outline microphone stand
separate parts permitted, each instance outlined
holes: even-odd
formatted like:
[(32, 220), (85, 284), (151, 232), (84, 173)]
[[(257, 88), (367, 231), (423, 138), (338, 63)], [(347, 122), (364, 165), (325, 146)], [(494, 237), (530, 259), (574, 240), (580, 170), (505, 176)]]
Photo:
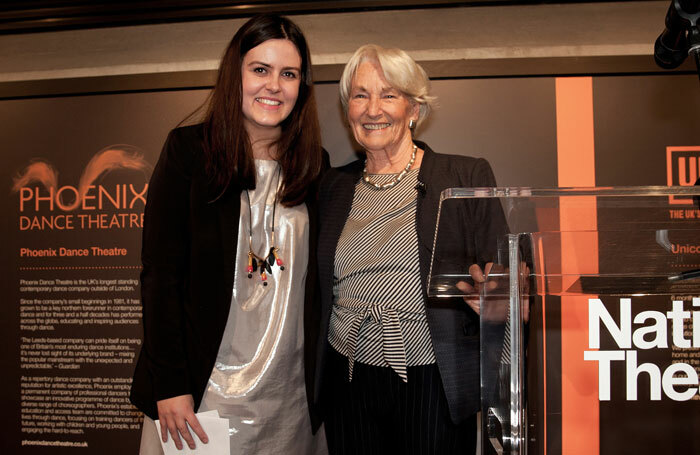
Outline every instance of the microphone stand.
[[(692, 14), (686, 13), (690, 24), (690, 28), (688, 31), (688, 44), (689, 42), (688, 54), (694, 57), (695, 62), (698, 75), (700, 82), (700, 27), (699, 29), (700, 21), (700, 12), (696, 8), (696, 12)], [(678, 3), (678, 1), (674, 1), (674, 3)]]
[[(696, 44), (692, 44), (688, 51), (689, 55), (693, 55), (695, 60), (698, 76), (700, 82), (700, 38), (694, 43)], [(695, 36), (699, 35), (697, 24), (695, 27)]]
[(700, 0), (672, 0), (665, 20), (666, 28), (656, 41), (654, 54), (656, 63), (663, 68), (672, 69), (680, 66), (688, 55), (694, 56), (698, 75), (700, 80)]

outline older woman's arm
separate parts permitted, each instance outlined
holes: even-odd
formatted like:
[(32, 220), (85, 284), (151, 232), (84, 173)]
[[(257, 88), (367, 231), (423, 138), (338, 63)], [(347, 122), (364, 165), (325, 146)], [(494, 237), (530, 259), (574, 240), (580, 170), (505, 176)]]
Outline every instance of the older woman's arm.
[[(457, 283), (457, 287), (465, 294), (464, 300), (476, 313), (480, 315), (480, 295), (485, 286), (486, 291), (493, 290), (498, 287), (498, 283), (487, 278), (493, 269), (498, 253), (498, 239), (508, 234), (508, 227), (499, 199), (481, 199), (474, 202), (469, 214), (470, 221), (466, 221), (471, 227), (473, 231), (473, 240), (472, 251), (474, 252), (473, 263), (469, 266), (468, 271), (473, 281), (473, 285), (464, 281)], [(489, 164), (485, 159), (478, 159), (472, 169), (464, 186), (477, 187), (496, 187), (495, 177)]]

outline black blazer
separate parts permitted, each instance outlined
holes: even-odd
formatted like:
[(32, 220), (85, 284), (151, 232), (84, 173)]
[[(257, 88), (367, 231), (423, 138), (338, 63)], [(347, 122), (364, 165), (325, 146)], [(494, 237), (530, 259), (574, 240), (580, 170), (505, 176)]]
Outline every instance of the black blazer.
[[(434, 153), (424, 142), (414, 142), (425, 151), (418, 177), (416, 224), (419, 246), (419, 259), (423, 294), (432, 343), (447, 399), (452, 420), (457, 423), (477, 412), (480, 406), (479, 349), (479, 316), (471, 310), (462, 299), (445, 299), (427, 298), (427, 286), (440, 194), (445, 189), (453, 187), (470, 187), (495, 186), (495, 179), (487, 161), (483, 159)], [(323, 402), (322, 386), (325, 358), (330, 346), (327, 340), (333, 300), (334, 261), (337, 244), (351, 208), (356, 183), (361, 177), (364, 162), (356, 161), (343, 167), (329, 170), (322, 181), (319, 196), (320, 225), (318, 251), (319, 282), (321, 293), (321, 324), (317, 349), (314, 401), (322, 410)], [(461, 254), (468, 256), (458, 261), (462, 264), (478, 263), (482, 265), (494, 259), (495, 250), (484, 246), (495, 244), (497, 235), (503, 234), (506, 227), (500, 204), (481, 201), (464, 204), (468, 209), (458, 214), (461, 222), (453, 223), (457, 228), (452, 237), (455, 244), (460, 244)]]
[[(130, 398), (133, 404), (151, 418), (158, 419), (156, 401), (184, 394), (193, 395), (196, 410), (199, 406), (218, 353), (231, 303), (238, 233), (241, 189), (233, 182), (221, 197), (211, 193), (205, 172), (202, 147), (203, 137), (202, 124), (174, 129), (169, 135), (150, 181), (143, 230), (141, 288), (143, 311), (144, 340), (134, 374)], [(306, 202), (310, 223), (310, 249), (306, 285), (304, 325), (307, 398), (311, 399), (318, 323), (318, 300), (314, 240), (317, 234), (316, 186), (310, 188)], [(312, 421), (317, 428), (317, 419), (312, 416)]]

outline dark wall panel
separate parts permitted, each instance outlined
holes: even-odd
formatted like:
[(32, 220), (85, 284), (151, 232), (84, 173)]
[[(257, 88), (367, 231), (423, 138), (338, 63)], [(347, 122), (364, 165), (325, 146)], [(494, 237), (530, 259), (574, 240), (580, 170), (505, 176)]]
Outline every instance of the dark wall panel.
[(666, 146), (700, 146), (700, 89), (696, 75), (669, 75), (665, 76), (637, 76), (599, 77), (594, 79), (594, 105), (596, 184), (600, 186), (629, 185), (666, 185)]

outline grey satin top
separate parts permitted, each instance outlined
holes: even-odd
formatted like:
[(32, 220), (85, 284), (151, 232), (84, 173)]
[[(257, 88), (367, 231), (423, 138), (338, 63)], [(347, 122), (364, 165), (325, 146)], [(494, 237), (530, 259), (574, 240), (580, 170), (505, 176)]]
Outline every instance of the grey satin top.
[[(275, 245), (284, 264), (284, 271), (275, 264), (264, 287), (258, 271), (248, 278), (249, 226), (249, 205), (245, 190), (241, 195), (239, 230), (238, 242), (232, 301), (228, 319), (214, 368), (198, 412), (217, 409), (221, 417), (229, 419), (231, 454), (323, 454), (327, 452), (323, 430), (312, 436), (304, 383), (303, 331), (304, 292), (309, 248), (308, 214), (304, 204), (289, 208), (277, 203), (275, 211)], [(252, 243), (254, 254), (265, 257), (271, 246), (270, 234), (276, 191), (279, 185), (279, 164), (269, 160), (256, 160), (256, 189), (249, 191), (252, 220)]]

